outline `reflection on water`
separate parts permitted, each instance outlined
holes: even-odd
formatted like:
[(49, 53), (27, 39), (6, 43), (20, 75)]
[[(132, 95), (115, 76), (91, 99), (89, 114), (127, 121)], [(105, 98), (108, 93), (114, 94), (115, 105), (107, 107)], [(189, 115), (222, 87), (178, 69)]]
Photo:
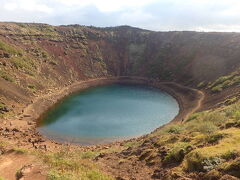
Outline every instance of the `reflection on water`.
[(109, 85), (88, 89), (77, 94), (68, 97), (50, 111), (44, 116), (39, 128), (38, 128), (41, 133), (47, 136), (58, 140), (83, 144), (91, 144), (106, 143), (118, 139), (123, 139), (148, 133), (172, 119), (177, 115), (179, 108), (175, 99), (166, 93), (153, 88), (140, 86), (124, 85), (117, 85)]

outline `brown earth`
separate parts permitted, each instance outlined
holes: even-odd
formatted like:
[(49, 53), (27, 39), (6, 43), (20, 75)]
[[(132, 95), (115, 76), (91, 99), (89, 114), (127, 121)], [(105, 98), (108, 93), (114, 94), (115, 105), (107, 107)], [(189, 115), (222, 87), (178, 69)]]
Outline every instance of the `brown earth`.
[[(125, 26), (113, 28), (98, 28), (75, 25), (69, 26), (52, 26), (44, 24), (0, 23), (0, 107), (4, 106), (4, 111), (0, 111), (0, 140), (8, 141), (12, 146), (54, 152), (59, 150), (63, 144), (42, 136), (36, 131), (37, 119), (41, 119), (41, 115), (65, 96), (88, 87), (111, 83), (139, 83), (144, 84), (162, 89), (176, 98), (180, 106), (180, 112), (171, 123), (182, 123), (194, 112), (217, 108), (219, 104), (232, 97), (239, 96), (239, 86), (235, 86), (225, 89), (219, 93), (213, 93), (208, 89), (198, 89), (197, 85), (202, 82), (208, 83), (213, 81), (238, 69), (240, 65), (240, 33), (213, 33), (191, 32), (154, 32)], [(156, 179), (170, 173), (167, 169), (158, 170), (155, 166), (147, 165), (137, 159), (149, 147), (154, 145), (155, 140), (151, 139), (146, 142), (133, 159), (127, 159), (131, 150), (120, 153), (111, 153), (99, 159), (97, 163), (101, 165), (102, 169), (115, 177), (130, 179)], [(44, 177), (45, 168), (35, 162), (32, 156), (19, 154), (7, 151), (1, 156), (0, 167), (0, 175), (8, 179), (15, 179), (15, 172), (24, 166), (32, 164), (27, 176), (37, 180)], [(83, 151), (106, 148), (110, 146), (122, 149), (124, 142), (130, 142), (134, 140), (122, 141), (108, 145), (85, 147), (73, 145), (72, 146)], [(137, 138), (138, 141), (145, 140), (144, 136)], [(36, 173), (43, 170), (43, 174)]]
[[(200, 107), (201, 102), (204, 97), (201, 91), (196, 90), (180, 85), (176, 83), (166, 82), (161, 83), (144, 78), (132, 77), (120, 77), (116, 78), (106, 78), (94, 79), (73, 84), (53, 93), (37, 97), (32, 102), (32, 104), (28, 105), (24, 110), (16, 119), (20, 120), (10, 120), (5, 125), (4, 121), (1, 125), (1, 131), (2, 139), (10, 141), (12, 143), (16, 143), (17, 147), (32, 149), (36, 148), (40, 149), (44, 147), (48, 151), (58, 151), (62, 145), (61, 143), (50, 140), (46, 137), (41, 136), (36, 129), (36, 122), (43, 113), (64, 97), (70, 94), (90, 87), (113, 83), (142, 84), (156, 87), (167, 92), (176, 98), (179, 103), (180, 109), (179, 113), (172, 122), (181, 122)], [(101, 166), (105, 167), (107, 165), (112, 167), (107, 168), (107, 172), (114, 175), (116, 177), (125, 177), (125, 175), (139, 179), (145, 179), (153, 173), (153, 169), (146, 167), (140, 162), (134, 161), (132, 165), (134, 169), (129, 170), (129, 163), (124, 169), (124, 165), (120, 170), (115, 168), (118, 162), (117, 157), (113, 156), (105, 162), (101, 162)], [(15, 179), (14, 173), (22, 167), (32, 163), (33, 159), (31, 160), (29, 156), (10, 153), (2, 156), (2, 162), (0, 166), (5, 173), (0, 175), (8, 179)], [(106, 147), (115, 146), (122, 146), (124, 140), (110, 144), (98, 146), (82, 147), (77, 145), (74, 147), (84, 150), (104, 149)], [(38, 173), (34, 173), (35, 171), (31, 170), (31, 175), (26, 176), (34, 177), (35, 179), (42, 178)], [(13, 166), (11, 165), (14, 161), (18, 162)], [(145, 136), (137, 138), (138, 141)], [(131, 139), (124, 142), (132, 141)], [(23, 162), (22, 159), (27, 158)], [(129, 172), (126, 174), (127, 169)]]
[[(84, 81), (73, 84), (58, 91), (37, 97), (31, 101), (33, 102), (26, 107), (18, 116), (8, 120), (8, 123), (5, 121), (2, 122), (2, 131), (6, 131), (6, 128), (15, 129), (15, 131), (22, 131), (23, 134), (27, 134), (27, 136), (23, 136), (25, 141), (21, 140), (21, 142), (25, 142), (27, 138), (36, 136), (36, 138), (42, 139), (45, 137), (39, 137), (39, 134), (36, 129), (37, 121), (41, 121), (41, 116), (49, 109), (55, 105), (59, 101), (66, 96), (70, 94), (90, 87), (108, 84), (119, 83), (142, 84), (158, 88), (167, 92), (177, 99), (179, 106), (180, 110), (178, 115), (174, 118), (172, 122), (182, 122), (187, 119), (190, 114), (196, 111), (200, 108), (204, 95), (201, 91), (190, 88), (180, 85), (176, 83), (168, 82), (160, 82), (149, 80), (145, 78), (133, 77), (119, 77), (115, 78), (104, 78), (92, 79), (88, 81)], [(32, 145), (30, 140), (28, 143)], [(21, 136), (16, 138), (23, 138)], [(48, 140), (45, 138), (44, 142)]]

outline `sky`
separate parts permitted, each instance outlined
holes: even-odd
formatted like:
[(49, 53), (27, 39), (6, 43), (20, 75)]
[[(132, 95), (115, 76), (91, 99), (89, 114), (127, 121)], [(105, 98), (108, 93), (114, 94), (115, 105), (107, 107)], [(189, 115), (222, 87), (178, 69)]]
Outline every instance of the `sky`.
[(122, 25), (128, 25), (141, 28), (158, 31), (180, 31), (184, 30), (193, 31), (217, 31), (240, 32), (240, 0), (0, 0), (0, 21), (28, 22), (45, 23), (53, 25), (63, 25), (70, 24), (91, 25), (101, 27), (117, 26)]

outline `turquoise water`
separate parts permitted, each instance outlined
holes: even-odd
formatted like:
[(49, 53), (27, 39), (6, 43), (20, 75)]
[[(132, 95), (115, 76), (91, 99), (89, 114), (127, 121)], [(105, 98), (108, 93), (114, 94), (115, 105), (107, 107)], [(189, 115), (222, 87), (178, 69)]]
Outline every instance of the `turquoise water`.
[(178, 104), (174, 98), (168, 94), (157, 89), (148, 87), (139, 86), (114, 84), (92, 88), (83, 91), (68, 97), (58, 104), (44, 116), (39, 128), (38, 128), (41, 133), (51, 138), (60, 140), (61, 141), (70, 141), (82, 144), (95, 144), (107, 142), (117, 139), (122, 139), (142, 135), (150, 132), (173, 119), (177, 114), (179, 110)]

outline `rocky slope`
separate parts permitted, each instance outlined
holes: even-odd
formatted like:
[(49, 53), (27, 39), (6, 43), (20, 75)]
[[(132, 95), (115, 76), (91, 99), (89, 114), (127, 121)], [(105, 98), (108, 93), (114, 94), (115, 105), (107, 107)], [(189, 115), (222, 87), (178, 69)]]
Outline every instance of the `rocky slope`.
[[(100, 28), (75, 25), (63, 26), (52, 26), (44, 24), (9, 23), (0, 23), (0, 124), (8, 125), (9, 119), (14, 120), (21, 114), (27, 105), (32, 104), (33, 100), (44, 95), (53, 94), (82, 81), (95, 79), (125, 76), (134, 77), (144, 77), (153, 82), (166, 81), (176, 83), (201, 90), (205, 98), (196, 106), (195, 110), (201, 112), (187, 117), (184, 124), (168, 125), (143, 138), (123, 143), (118, 143), (109, 147), (96, 147), (88, 149), (80, 149), (85, 152), (79, 152), (78, 146), (68, 153), (61, 149), (45, 154), (41, 152), (36, 156), (43, 160), (43, 164), (53, 168), (47, 176), (53, 179), (59, 177), (63, 179), (73, 179), (83, 170), (82, 176), (87, 179), (110, 179), (110, 177), (99, 174), (99, 170), (95, 168), (95, 164), (99, 164), (102, 169), (109, 174), (120, 179), (218, 179), (222, 176), (229, 178), (239, 178), (239, 154), (238, 150), (239, 126), (240, 70), (240, 33), (170, 32), (156, 32), (125, 26), (109, 28)], [(19, 129), (7, 129), (0, 129), (2, 137), (15, 140), (10, 136), (20, 134)], [(20, 150), (0, 142), (0, 152), (18, 152)], [(187, 97), (191, 97), (191, 92), (186, 92)], [(18, 121), (24, 124), (23, 117)], [(12, 157), (12, 153), (3, 158)], [(121, 169), (115, 169), (117, 165)], [(190, 104), (185, 102), (186, 106)], [(33, 130), (29, 129), (29, 133)]]
[(240, 34), (236, 33), (211, 33), (189, 32), (154, 32), (125, 26), (113, 28), (104, 28), (86, 27), (77, 25), (67, 26), (53, 26), (41, 24), (0, 23), (0, 59), (1, 97), (2, 101), (11, 100), (11, 104), (28, 103), (33, 95), (45, 90), (66, 86), (76, 81), (99, 77), (118, 76), (142, 76), (161, 80), (162, 81), (176, 81), (190, 85), (195, 85), (203, 81), (210, 81), (236, 70), (240, 62)]

